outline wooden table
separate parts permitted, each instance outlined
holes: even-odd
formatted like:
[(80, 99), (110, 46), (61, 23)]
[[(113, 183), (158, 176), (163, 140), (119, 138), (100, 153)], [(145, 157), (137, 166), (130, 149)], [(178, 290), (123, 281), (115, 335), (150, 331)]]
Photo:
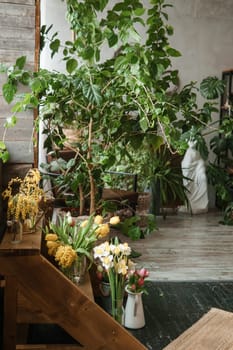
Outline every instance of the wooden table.
[[(94, 302), (89, 276), (87, 275), (84, 283), (78, 286), (72, 282), (47, 259), (41, 253), (41, 244), (42, 234), (39, 228), (37, 232), (23, 235), (23, 241), (17, 244), (11, 244), (11, 235), (6, 232), (0, 246), (0, 275), (4, 276), (5, 281), (4, 300), (4, 313), (3, 350), (28, 349), (35, 349), (40, 350), (44, 349), (69, 350), (69, 349), (96, 350), (100, 349), (105, 350), (117, 350), (127, 348), (129, 350), (142, 350), (146, 348), (143, 345)], [(62, 328), (77, 341), (77, 345), (61, 345), (63, 344), (52, 345), (42, 344), (34, 345), (18, 343), (17, 334), (17, 324), (20, 323), (52, 323), (56, 324)], [(81, 348), (78, 344), (82, 344)]]
[(218, 309), (212, 308), (208, 313), (204, 315), (201, 319), (167, 346), (164, 350), (228, 350), (233, 350), (233, 313)]

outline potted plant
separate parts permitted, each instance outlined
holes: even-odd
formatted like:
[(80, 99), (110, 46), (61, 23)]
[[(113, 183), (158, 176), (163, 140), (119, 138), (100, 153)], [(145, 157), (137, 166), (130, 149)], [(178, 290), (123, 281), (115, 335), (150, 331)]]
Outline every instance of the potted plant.
[[(146, 8), (141, 1), (131, 0), (110, 5), (108, 0), (88, 2), (69, 0), (67, 4), (67, 17), (74, 35), (74, 40), (61, 43), (56, 33), (50, 37), (48, 28), (41, 27), (42, 44), (49, 39), (52, 57), (63, 44), (63, 58), (66, 63), (66, 73), (44, 70), (33, 72), (25, 70), (25, 57), (18, 58), (14, 67), (6, 68), (8, 80), (4, 86), (3, 93), (8, 102), (12, 102), (19, 82), (30, 86), (30, 90), (13, 108), (14, 113), (29, 108), (40, 108), (39, 118), (44, 124), (43, 132), (46, 136), (45, 147), (49, 150), (63, 149), (68, 140), (64, 132), (68, 126), (78, 130), (77, 140), (68, 147), (76, 153), (67, 167), (67, 174), (72, 172), (76, 181), (73, 191), (78, 195), (81, 208), (89, 205), (89, 213), (96, 212), (103, 182), (103, 173), (114, 165), (119, 153), (124, 156), (129, 146), (137, 150), (149, 145), (157, 145), (162, 140), (167, 147), (175, 150), (180, 137), (183, 132), (182, 127), (190, 124), (195, 120), (205, 121), (211, 112), (211, 108), (198, 109), (195, 98), (195, 84), (189, 84), (182, 89), (171, 92), (170, 86), (178, 83), (178, 70), (171, 70), (171, 58), (180, 56), (179, 52), (170, 46), (168, 38), (173, 32), (173, 28), (166, 23), (167, 17), (165, 10), (168, 5), (164, 0), (151, 1), (151, 7)], [(103, 60), (101, 49), (105, 43), (112, 51), (112, 57)], [(143, 42), (137, 26), (146, 26), (146, 36)], [(70, 178), (62, 175), (64, 182), (70, 182)]]

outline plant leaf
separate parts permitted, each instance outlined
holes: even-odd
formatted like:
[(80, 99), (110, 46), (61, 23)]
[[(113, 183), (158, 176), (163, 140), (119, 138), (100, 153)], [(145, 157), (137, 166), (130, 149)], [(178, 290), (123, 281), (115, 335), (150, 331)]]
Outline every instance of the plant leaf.
[(70, 74), (77, 68), (78, 64), (77, 60), (73, 58), (69, 59), (66, 63), (66, 69), (69, 74)]

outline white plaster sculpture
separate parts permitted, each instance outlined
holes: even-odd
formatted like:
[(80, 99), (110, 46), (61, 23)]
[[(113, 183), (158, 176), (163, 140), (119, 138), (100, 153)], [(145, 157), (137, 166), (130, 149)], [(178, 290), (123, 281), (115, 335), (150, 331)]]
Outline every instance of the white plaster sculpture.
[(196, 214), (208, 212), (208, 186), (207, 181), (206, 170), (204, 161), (201, 157), (200, 152), (196, 148), (196, 141), (190, 140), (188, 143), (189, 147), (187, 150), (181, 163), (183, 176), (187, 178), (182, 181), (187, 190), (187, 197), (189, 201), (189, 207), (183, 206), (179, 208), (179, 211), (191, 212), (192, 214)]

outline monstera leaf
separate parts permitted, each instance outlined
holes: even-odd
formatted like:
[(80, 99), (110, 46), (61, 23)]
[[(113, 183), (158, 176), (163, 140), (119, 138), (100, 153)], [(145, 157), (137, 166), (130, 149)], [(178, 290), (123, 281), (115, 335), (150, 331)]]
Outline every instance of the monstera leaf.
[(200, 91), (202, 96), (207, 99), (216, 99), (224, 92), (225, 86), (225, 82), (215, 76), (213, 77), (208, 77), (204, 79), (203, 80), (200, 85)]

